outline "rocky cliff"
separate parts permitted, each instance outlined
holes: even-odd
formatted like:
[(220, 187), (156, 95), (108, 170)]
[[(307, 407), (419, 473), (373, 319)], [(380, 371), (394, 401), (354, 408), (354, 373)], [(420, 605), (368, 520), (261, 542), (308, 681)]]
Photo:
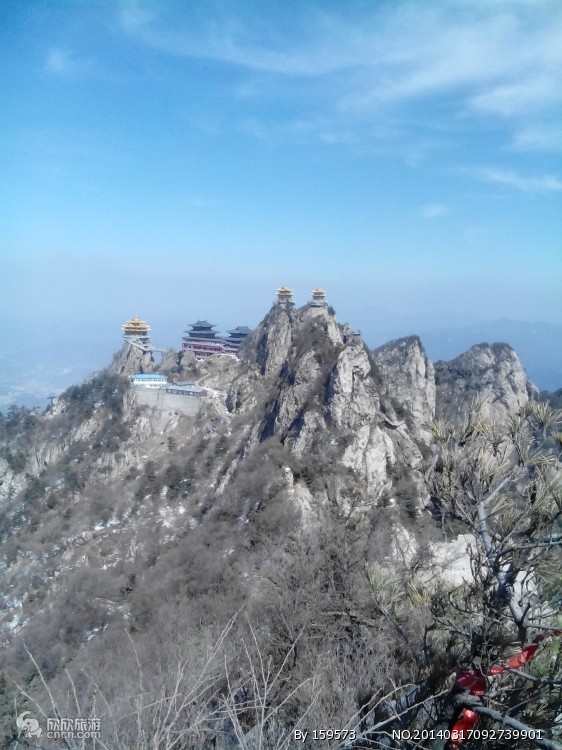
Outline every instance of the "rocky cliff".
[[(481, 344), (452, 361), (432, 364), (416, 336), (393, 341), (373, 351), (325, 306), (275, 304), (245, 343), (238, 359), (224, 354), (196, 362), (192, 354), (168, 351), (158, 363), (134, 347), (124, 346), (108, 370), (67, 391), (42, 415), (14, 409), (0, 419), (0, 641), (5, 648), (4, 670), (41, 701), (42, 678), (64, 703), (70, 673), (82, 706), (105, 712), (104, 727), (121, 722), (115, 731), (126, 740), (105, 742), (107, 747), (131, 747), (131, 732), (145, 732), (145, 713), (170, 694), (170, 675), (186, 670), (180, 711), (193, 711), (194, 730), (184, 746), (238, 748), (228, 720), (217, 719), (217, 697), (225, 701), (225, 686), (237, 683), (233, 707), (253, 684), (244, 675), (244, 660), (253, 656), (282, 673), (281, 705), (310, 682), (313, 726), (333, 725), (341, 706), (340, 726), (398, 684), (418, 679), (418, 663), (409, 676), (403, 671), (421, 637), (418, 603), (436, 586), (461, 585), (473, 575), (472, 536), (438, 519), (427, 476), (437, 461), (436, 419), (462, 426), (475, 395), (484, 398), (487, 417), (502, 419), (517, 412), (535, 392), (510, 346)], [(207, 393), (190, 412), (156, 392), (142, 399), (128, 381), (130, 373), (160, 369), (172, 380), (195, 380)], [(220, 653), (220, 664), (212, 667), (208, 716), (197, 702), (204, 682), (188, 682), (213, 653)], [(152, 693), (137, 682), (140, 671), (157, 686)], [(283, 732), (303, 711), (288, 709)], [(154, 712), (154, 738), (162, 725), (161, 707)], [(444, 665), (445, 683), (453, 667)], [(435, 651), (438, 663), (445, 641)], [(394, 617), (402, 617), (398, 635)]]
[[(512, 349), (506, 345), (479, 345), (453, 361), (431, 364), (417, 336), (398, 340), (370, 352), (357, 334), (338, 322), (330, 308), (276, 303), (245, 343), (238, 359), (218, 355), (197, 363), (190, 354), (167, 352), (159, 365), (135, 347), (126, 344), (107, 371), (62, 395), (55, 407), (39, 417), (17, 412), (3, 422), (0, 448), (2, 544), (6, 572), (4, 633), (18, 633), (26, 621), (33, 622), (36, 606), (23, 595), (55, 601), (63, 578), (84, 564), (126, 571), (160, 558), (163, 549), (174, 549), (190, 531), (221, 518), (221, 555), (259, 543), (256, 530), (277, 523), (288, 501), (299, 511), (290, 523), (311, 528), (325, 523), (326, 513), (342, 518), (362, 517), (375, 528), (380, 510), (388, 506), (430, 528), (432, 520), (423, 509), (426, 496), (423, 473), (434, 461), (431, 427), (436, 418), (461, 421), (475, 393), (485, 396), (489, 416), (502, 418), (524, 405), (535, 392)], [(193, 379), (209, 391), (193, 417), (174, 409), (140, 406), (126, 378), (132, 373), (159, 367), (173, 379)], [(113, 610), (108, 603), (104, 617), (111, 619)]]
[(136, 345), (125, 341), (120, 351), (116, 353), (108, 369), (109, 373), (124, 378), (128, 378), (137, 373), (149, 373), (154, 371), (154, 359), (151, 352), (142, 349)]
[(435, 363), (435, 379), (437, 396), (436, 405), (436, 413), (439, 418), (461, 425), (470, 404), (478, 394), (483, 404), (483, 416), (502, 421), (507, 415), (516, 411), (530, 399), (538, 397), (538, 391), (526, 374), (515, 351), (509, 345), (502, 343), (491, 344), (483, 343), (473, 347), (452, 361)]
[(400, 421), (409, 416), (409, 426), (413, 434), (427, 442), (430, 438), (431, 426), (435, 418), (436, 400), (436, 389), (434, 368), (417, 336), (412, 336), (387, 343), (372, 352), (372, 357), (375, 374), (380, 389), (385, 411), (394, 421)]

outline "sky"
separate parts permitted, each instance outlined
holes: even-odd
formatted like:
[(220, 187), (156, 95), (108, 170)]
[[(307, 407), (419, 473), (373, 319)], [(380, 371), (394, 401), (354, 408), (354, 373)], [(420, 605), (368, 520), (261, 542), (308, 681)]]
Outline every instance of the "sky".
[(26, 327), (31, 341), (67, 326), (69, 338), (82, 321), (111, 337), (108, 352), (118, 349), (121, 322), (136, 314), (152, 323), (155, 343), (177, 346), (187, 323), (205, 317), (223, 329), (244, 324), (254, 327), (269, 309), (278, 285), (292, 286), (297, 304), (305, 304), (313, 287), (324, 287), (341, 320), (361, 329), (368, 343), (384, 329), (404, 331), (504, 318), (562, 324), (562, 3), (558, 0), (235, 0), (146, 1), (90, 0), (2, 0), (0, 12), (0, 321)]

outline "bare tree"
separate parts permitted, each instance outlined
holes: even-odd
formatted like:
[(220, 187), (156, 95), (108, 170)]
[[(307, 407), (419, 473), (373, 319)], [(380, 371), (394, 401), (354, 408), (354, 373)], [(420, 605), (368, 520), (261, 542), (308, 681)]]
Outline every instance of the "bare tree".
[[(419, 653), (417, 675), (412, 675), (413, 687), (401, 691), (396, 698), (383, 704), (389, 717), (380, 718), (355, 741), (343, 747), (421, 747), (430, 745), (392, 738), (391, 730), (398, 725), (433, 730), (425, 736), (435, 738), (435, 729), (441, 729), (441, 741), (431, 747), (484, 747), (503, 748), (519, 738), (518, 747), (562, 748), (562, 678), (560, 601), (562, 526), (562, 466), (560, 460), (560, 434), (555, 432), (562, 415), (544, 404), (530, 403), (502, 424), (486, 418), (483, 402), (475, 400), (460, 433), (447, 424), (435, 424), (434, 433), (439, 449), (435, 467), (426, 477), (436, 516), (454, 533), (464, 532), (472, 542), (469, 547), (471, 572), (461, 586), (428, 585), (411, 570), (405, 573), (409, 601), (428, 615), (422, 640), (411, 644)], [(505, 742), (498, 733), (494, 742), (471, 744), (468, 730), (463, 737), (459, 728), (505, 728)], [(406, 617), (392, 602), (397, 593), (387, 590), (385, 616), (394, 619), (397, 633)], [(404, 611), (404, 594), (397, 596)]]

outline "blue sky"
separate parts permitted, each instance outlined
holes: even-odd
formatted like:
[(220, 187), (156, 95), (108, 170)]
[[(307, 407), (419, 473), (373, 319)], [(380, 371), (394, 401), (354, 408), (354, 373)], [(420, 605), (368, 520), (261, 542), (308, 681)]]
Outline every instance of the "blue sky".
[(225, 326), (257, 323), (269, 308), (277, 285), (293, 285), (298, 303), (304, 303), (315, 285), (324, 287), (340, 318), (362, 329), (367, 339), (382, 328), (412, 333), (418, 328), (500, 318), (562, 323), (562, 4), (557, 0), (357, 0), (313, 2), (307, 0), (151, 2), (5, 0), (0, 7), (0, 298), (3, 315), (32, 321), (99, 320), (116, 326), (135, 313), (150, 321), (170, 345), (189, 321), (203, 317)]

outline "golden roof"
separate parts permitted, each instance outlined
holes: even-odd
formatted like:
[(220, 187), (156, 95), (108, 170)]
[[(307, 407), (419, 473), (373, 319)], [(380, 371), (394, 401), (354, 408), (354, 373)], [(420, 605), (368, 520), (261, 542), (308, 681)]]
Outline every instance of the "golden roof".
[(150, 330), (150, 326), (139, 318), (135, 316), (133, 318), (122, 325), (123, 332), (139, 333), (137, 334), (146, 335)]
[(319, 288), (317, 288), (313, 290), (312, 295), (313, 299), (321, 299), (325, 298), (326, 294), (325, 291)]
[(276, 290), (277, 295), (280, 297), (287, 297), (292, 296), (293, 292), (290, 288), (286, 286), (283, 286)]

